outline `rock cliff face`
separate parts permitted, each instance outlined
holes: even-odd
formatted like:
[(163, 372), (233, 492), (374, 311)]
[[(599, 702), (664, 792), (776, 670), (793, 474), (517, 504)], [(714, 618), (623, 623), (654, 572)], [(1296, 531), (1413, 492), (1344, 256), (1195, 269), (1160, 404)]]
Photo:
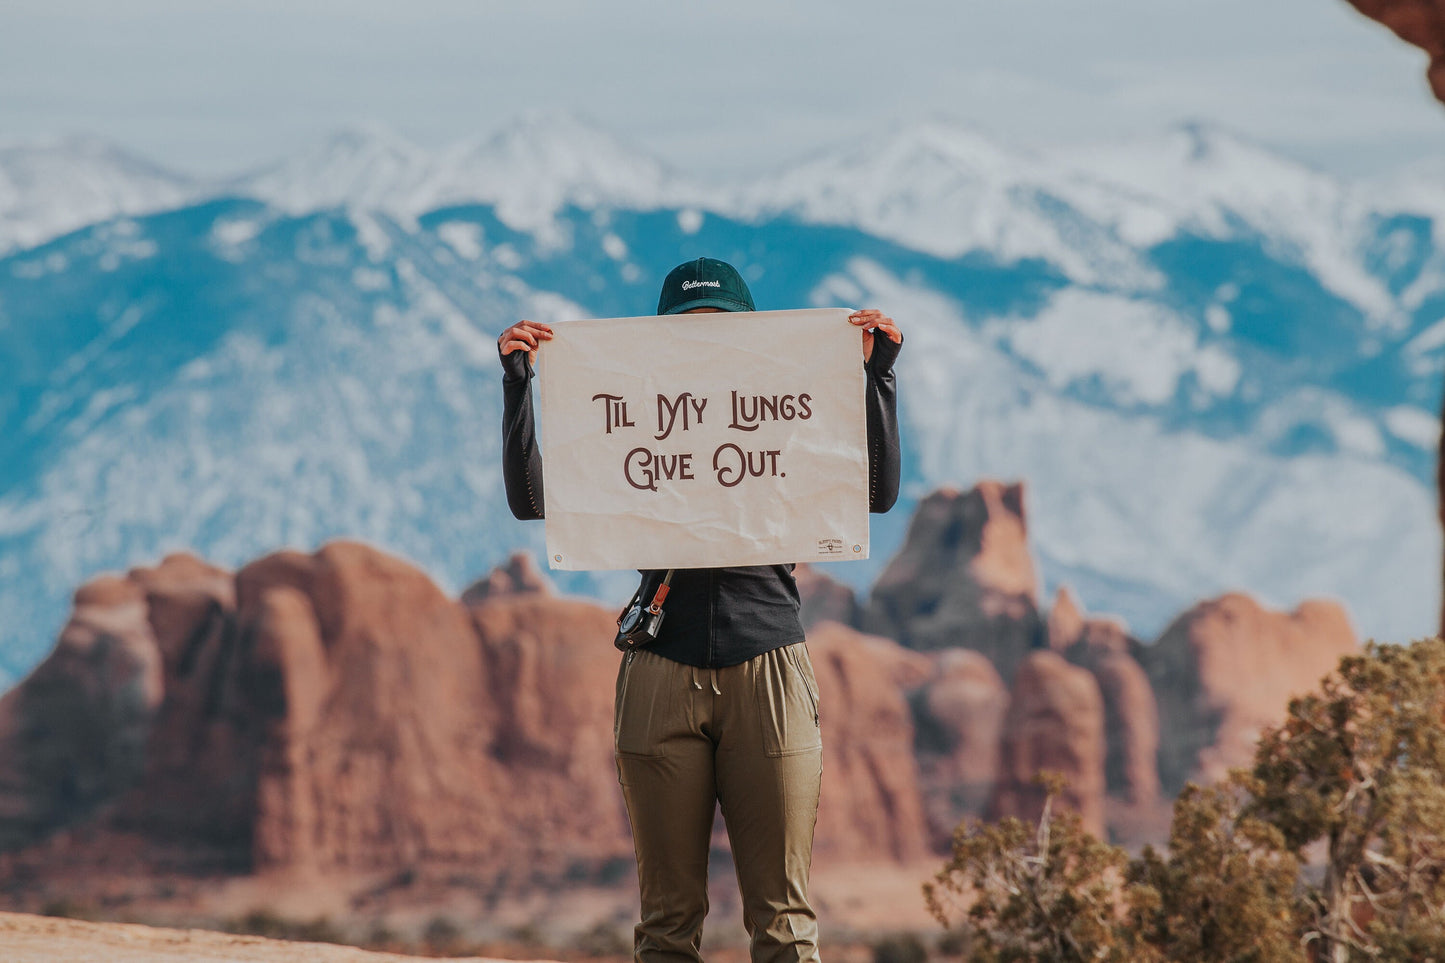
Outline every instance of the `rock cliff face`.
[(957, 824), (966, 816), (977, 816), (983, 813), (998, 776), (1000, 746), (1010, 696), (993, 664), (980, 653), (966, 649), (951, 649), (931, 654), (931, 673), (925, 682), (910, 692), (916, 733), (914, 746), (930, 835), (935, 848), (945, 849)]
[(880, 858), (907, 861), (925, 856), (930, 848), (919, 785), (918, 767), (913, 754), (914, 728), (903, 686), (929, 671), (927, 660), (884, 639), (872, 639), (836, 623), (824, 622), (809, 632), (808, 648), (818, 682), (824, 739), (823, 779), (815, 843), (816, 861), (862, 862)]
[(1058, 654), (1047, 650), (1030, 653), (1020, 667), (1013, 684), (1003, 735), (999, 778), (989, 809), (990, 817), (1015, 816), (1028, 820), (1038, 819), (1046, 793), (1034, 780), (1039, 771), (1056, 771), (1068, 781), (1060, 801), (1081, 814), (1085, 829), (1104, 837), (1105, 731), (1103, 699), (1092, 673), (1071, 664)]
[[(557, 596), (529, 559), (517, 556), (452, 600), (412, 566), (360, 543), (336, 542), (313, 554), (278, 551), (232, 574), (185, 555), (84, 585), (52, 655), (0, 703), (0, 892), (16, 892), (61, 867), (227, 874), (274, 870), (329, 879), (418, 869), (463, 874), (478, 893), (631, 878), (632, 848), (612, 756), (614, 608)], [(825, 730), (824, 782), (814, 850), (820, 865), (909, 862), (941, 849), (965, 815), (1036, 817), (1043, 797), (1033, 778), (1039, 770), (1059, 770), (1070, 784), (1062, 803), (1081, 812), (1089, 828), (1135, 842), (1159, 837), (1164, 801), (1190, 779), (1210, 781), (1250, 759), (1259, 729), (1282, 719), (1289, 696), (1312, 688), (1356, 642), (1339, 605), (1309, 601), (1292, 614), (1270, 613), (1242, 594), (1201, 603), (1177, 619), (1155, 645), (1141, 645), (1118, 620), (1093, 616), (1062, 590), (1044, 624), (1033, 601), (1037, 586), (1026, 546), (1021, 487), (985, 482), (968, 493), (942, 492), (926, 499), (861, 618), (894, 630), (909, 646), (848, 627), (860, 617), (854, 593), (816, 570), (798, 569)]]
[(163, 699), (162, 666), (142, 587), (128, 580), (111, 577), (91, 581), (74, 595), (74, 610), (52, 653), (23, 684), (0, 698), (0, 848), (8, 848), (84, 817), (134, 782), (144, 769), (149, 725)]
[[(77, 593), (75, 613), (52, 657), (0, 703), (0, 825), (6, 850), (36, 842), (66, 823), (83, 827), (62, 848), (70, 871), (134, 853), (137, 873), (148, 867), (193, 872), (304, 871), (315, 875), (460, 866), (481, 886), (520, 887), (623, 878), (630, 872), (632, 848), (612, 757), (612, 680), (617, 670), (612, 610), (588, 602), (555, 597), (529, 567), (515, 560), (458, 604), (412, 566), (359, 543), (337, 542), (312, 555), (286, 551), (262, 558), (232, 575), (185, 556), (88, 584)], [(829, 623), (810, 640), (828, 733), (817, 847), (819, 861), (906, 861), (926, 854), (928, 843), (912, 748), (915, 733), (904, 692), (930, 671), (925, 657)], [(62, 850), (12, 853), (7, 865), (43, 875)]]
[(1292, 613), (1269, 612), (1247, 596), (1235, 593), (1198, 604), (1174, 621), (1155, 644), (1142, 651), (1144, 666), (1158, 699), (1161, 727), (1160, 774), (1165, 792), (1176, 795), (1186, 781), (1211, 782), (1223, 777), (1231, 767), (1248, 765), (1261, 728), (1282, 722), (1290, 697), (1312, 690), (1357, 643), (1345, 613), (1337, 603), (1316, 600), (1304, 602)]
[(920, 503), (903, 546), (875, 583), (863, 620), (864, 630), (896, 639), (907, 647), (923, 650), (962, 647), (977, 650), (989, 658), (1007, 681), (1030, 650), (1046, 644), (1045, 628), (1036, 606), (1037, 582), (1027, 544), (1023, 485), (984, 481), (965, 494), (950, 489), (933, 493)]
[(1154, 692), (1145, 673), (1132, 654), (1142, 648), (1118, 619), (1086, 617), (1067, 589), (1060, 589), (1048, 619), (1050, 648), (1061, 653), (1073, 663), (1091, 671), (1099, 687), (1104, 705), (1106, 745), (1105, 778), (1108, 793), (1133, 807), (1153, 807), (1160, 799), (1157, 755), (1159, 744), (1159, 716)]
[(1348, 0), (1362, 13), (1384, 24), (1404, 40), (1425, 50), (1430, 57), (1427, 78), (1436, 97), (1445, 103), (1445, 0)]

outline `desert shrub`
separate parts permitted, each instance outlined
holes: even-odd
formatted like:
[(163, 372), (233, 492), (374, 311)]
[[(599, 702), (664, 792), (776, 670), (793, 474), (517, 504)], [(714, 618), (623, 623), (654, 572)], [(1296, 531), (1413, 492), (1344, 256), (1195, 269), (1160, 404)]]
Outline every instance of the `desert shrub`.
[(1098, 963), (1127, 960), (1117, 921), (1115, 887), (1128, 856), (1121, 849), (1103, 843), (1084, 830), (1078, 813), (1054, 810), (1065, 782), (1055, 774), (1040, 777), (1048, 792), (1036, 826), (1011, 817), (992, 825), (967, 819), (954, 835), (951, 859), (924, 890), (929, 909), (946, 929), (957, 923), (969, 932), (968, 959), (972, 963)]
[(290, 941), (345, 944), (347, 940), (326, 916), (322, 916), (309, 921), (299, 921), (284, 917), (269, 909), (258, 907), (239, 919), (231, 921), (224, 929), (232, 932)]
[(926, 963), (928, 956), (927, 948), (918, 935), (904, 932), (887, 935), (872, 944), (872, 955), (873, 963)]
[(575, 948), (582, 954), (595, 957), (612, 956), (630, 957), (633, 949), (632, 927), (604, 919), (596, 922), (591, 928), (577, 936), (574, 941)]

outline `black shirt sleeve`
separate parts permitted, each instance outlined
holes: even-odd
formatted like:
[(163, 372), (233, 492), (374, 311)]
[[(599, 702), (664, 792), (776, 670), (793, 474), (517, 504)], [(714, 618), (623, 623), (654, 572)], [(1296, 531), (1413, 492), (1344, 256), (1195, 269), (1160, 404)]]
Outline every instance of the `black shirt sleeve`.
[(536, 443), (534, 413), (531, 392), (532, 369), (525, 351), (518, 350), (502, 356), (504, 401), (502, 425), (502, 461), (504, 483), (509, 507), (515, 517), (522, 520), (542, 519), (544, 515), (542, 460)]
[(865, 366), (865, 403), (869, 460), (869, 491), (870, 513), (885, 513), (895, 504), (900, 487), (901, 459), (896, 404), (896, 387), (893, 364), (901, 349), (901, 344), (896, 344), (880, 332), (874, 338), (872, 356)]

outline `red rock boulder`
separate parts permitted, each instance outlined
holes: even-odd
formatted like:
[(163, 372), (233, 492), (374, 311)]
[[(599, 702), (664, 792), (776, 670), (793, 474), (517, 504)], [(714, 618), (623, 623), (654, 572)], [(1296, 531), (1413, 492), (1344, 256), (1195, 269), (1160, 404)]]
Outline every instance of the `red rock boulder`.
[(1176, 795), (1187, 781), (1207, 783), (1221, 779), (1230, 768), (1249, 765), (1261, 730), (1283, 721), (1289, 699), (1315, 689), (1323, 676), (1334, 669), (1340, 657), (1356, 649), (1356, 638), (1342, 607), (1333, 601), (1307, 600), (1291, 613), (1267, 611), (1246, 594), (1234, 593), (1197, 604), (1173, 622), (1156, 643), (1141, 650), (1141, 658), (1158, 700), (1161, 727), (1160, 774), (1165, 792)]

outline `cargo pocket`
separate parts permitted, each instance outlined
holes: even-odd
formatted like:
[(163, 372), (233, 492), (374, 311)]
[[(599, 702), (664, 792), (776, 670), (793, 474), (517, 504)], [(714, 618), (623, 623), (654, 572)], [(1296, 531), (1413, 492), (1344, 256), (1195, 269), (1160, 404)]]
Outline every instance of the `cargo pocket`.
[(662, 736), (671, 696), (656, 670), (658, 666), (639, 656), (635, 650), (624, 655), (617, 680), (614, 711), (614, 744), (617, 755), (663, 756)]
[(803, 642), (765, 653), (760, 666), (756, 687), (765, 754), (772, 757), (819, 750), (821, 746), (818, 701), (816, 686)]

